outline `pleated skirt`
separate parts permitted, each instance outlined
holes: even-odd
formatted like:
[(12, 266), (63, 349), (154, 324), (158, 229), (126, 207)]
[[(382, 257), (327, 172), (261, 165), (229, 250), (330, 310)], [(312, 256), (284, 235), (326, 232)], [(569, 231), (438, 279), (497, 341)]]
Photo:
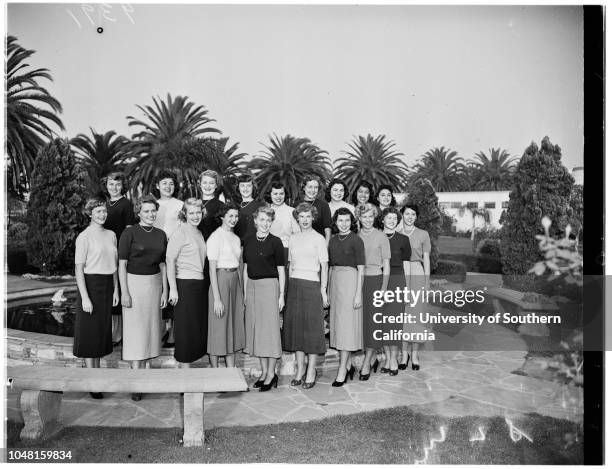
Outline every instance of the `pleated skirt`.
[(301, 351), (308, 354), (321, 354), (326, 352), (324, 329), (323, 308), (320, 287), (320, 282), (294, 278), (289, 278), (287, 302), (284, 318), (282, 334), (282, 349), (290, 352)]
[(82, 306), (82, 298), (79, 291), (77, 297), (74, 330), (73, 355), (84, 358), (99, 358), (111, 353), (113, 349), (112, 342), (112, 312), (113, 288), (113, 275), (93, 274), (85, 274), (85, 283), (88, 295), (92, 303), (93, 307), (91, 314), (83, 311)]
[[(413, 314), (416, 318), (416, 322), (412, 324), (404, 324), (403, 328), (403, 332), (408, 333), (415, 333), (424, 332), (426, 328), (419, 320), (419, 313), (424, 312), (426, 307), (426, 303), (422, 301), (418, 301), (413, 307), (406, 303), (405, 312)], [(425, 274), (421, 262), (417, 261), (410, 261), (410, 290), (416, 292), (425, 286)]]
[(221, 300), (224, 306), (224, 313), (219, 319), (214, 312), (214, 299), (211, 286), (208, 292), (208, 329), (207, 352), (212, 355), (223, 356), (234, 353), (243, 349), (245, 345), (245, 333), (243, 292), (239, 277), (238, 271), (228, 271), (219, 268), (216, 273)]
[(197, 360), (206, 354), (208, 328), (207, 305), (208, 300), (204, 279), (176, 279), (179, 300), (174, 307), (174, 327), (175, 341), (174, 356), (176, 360), (182, 363), (190, 363)]
[(122, 359), (127, 360), (142, 360), (159, 356), (161, 351), (161, 310), (160, 305), (162, 290), (162, 280), (161, 273), (150, 275), (138, 275), (127, 273), (127, 279), (128, 289), (133, 303), (130, 308), (123, 307), (123, 340)]
[(373, 318), (375, 314), (380, 313), (379, 318), (384, 312), (383, 306), (377, 307), (373, 305), (374, 291), (380, 290), (382, 283), (383, 276), (381, 275), (368, 275), (364, 276), (363, 293), (363, 344), (364, 348), (378, 349), (383, 345), (381, 340), (376, 340), (374, 337), (375, 332), (381, 329), (381, 324), (375, 323)]
[(359, 277), (357, 269), (353, 267), (345, 266), (332, 266), (329, 291), (330, 311), (330, 347), (340, 350), (351, 351), (361, 350), (363, 344), (362, 308), (354, 309), (354, 297)]
[(246, 339), (245, 352), (252, 356), (263, 357), (280, 358), (282, 353), (280, 330), (280, 320), (278, 302), (280, 291), (278, 278), (252, 279), (247, 279), (246, 292), (245, 327)]

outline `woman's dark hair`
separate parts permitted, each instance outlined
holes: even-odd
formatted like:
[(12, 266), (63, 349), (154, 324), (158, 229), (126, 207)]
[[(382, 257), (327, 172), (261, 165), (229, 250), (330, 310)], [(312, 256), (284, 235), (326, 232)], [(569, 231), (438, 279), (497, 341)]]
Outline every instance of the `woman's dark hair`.
[(235, 200), (242, 203), (242, 197), (239, 190), (239, 184), (248, 182), (252, 183), (253, 188), (252, 195), (253, 199), (257, 199), (258, 195), (258, 189), (253, 175), (249, 174), (240, 174), (236, 179), (234, 188), (234, 192)]
[(173, 171), (167, 170), (163, 170), (154, 178), (154, 185), (151, 191), (156, 198), (160, 199), (161, 195), (159, 190), (157, 186), (162, 180), (167, 179), (172, 179), (174, 186), (174, 191), (171, 197), (175, 197), (178, 194), (179, 188), (180, 190), (177, 175)]
[(356, 206), (360, 203), (357, 200), (357, 193), (359, 189), (359, 188), (363, 187), (368, 189), (369, 191), (369, 198), (367, 202), (373, 204), (373, 205), (377, 205), (375, 200), (374, 199), (374, 190), (372, 185), (368, 182), (364, 180), (362, 180), (356, 187), (352, 195), (351, 200), (352, 204)]
[(297, 205), (293, 211), (293, 217), (297, 222), (300, 213), (305, 212), (310, 212), (313, 219), (313, 224), (317, 220), (318, 214), (318, 209), (311, 204), (307, 202), (302, 202)]
[(317, 197), (321, 192), (323, 186), (322, 182), (316, 175), (310, 174), (311, 175), (306, 175), (302, 180), (300, 184), (300, 194), (304, 194), (305, 188), (308, 182), (312, 181), (316, 181), (318, 184), (318, 192)]
[(287, 190), (284, 184), (280, 182), (276, 181), (272, 182), (269, 188), (264, 195), (264, 200), (269, 203), (271, 204), (272, 203), (271, 196), (271, 191), (274, 189), (278, 190), (279, 189), (283, 189), (285, 194), (285, 202), (286, 200), (287, 194)]
[(419, 210), (417, 205), (409, 203), (408, 203), (404, 205), (403, 205), (400, 211), (401, 215), (403, 216), (406, 209), (410, 209), (414, 211), (418, 219), (419, 214)]
[(337, 209), (332, 217), (332, 234), (336, 234), (340, 232), (339, 231), (336, 223), (339, 215), (349, 215), (351, 221), (350, 230), (357, 234), (358, 230), (357, 221), (351, 210), (346, 207), (341, 207)]
[(216, 214), (217, 219), (222, 222), (222, 220), (225, 216), (230, 210), (237, 210), (239, 213), (239, 206), (233, 202), (230, 201), (223, 204), (219, 209)]
[(112, 172), (101, 178), (100, 182), (102, 186), (102, 191), (107, 198), (109, 196), (107, 188), (107, 184), (108, 180), (117, 180), (122, 183), (121, 194), (123, 195), (127, 193), (128, 189), (126, 176), (121, 172)]
[(341, 180), (337, 178), (334, 178), (327, 186), (327, 187), (325, 191), (325, 199), (327, 202), (331, 202), (331, 189), (334, 185), (339, 184), (343, 186), (344, 191), (344, 195), (342, 200), (344, 201), (348, 198), (349, 194), (348, 186)]
[(385, 217), (389, 214), (395, 214), (397, 219), (397, 225), (401, 221), (402, 217), (400, 213), (397, 208), (393, 207), (390, 207), (383, 209), (381, 214), (378, 218), (378, 223), (381, 229), (385, 228), (384, 227), (384, 223), (383, 221)]
[(380, 186), (376, 192), (375, 198), (376, 200), (377, 205), (379, 205), (379, 201), (378, 198), (380, 194), (381, 191), (386, 189), (387, 190), (391, 193), (391, 200), (390, 207), (395, 207), (397, 204), (394, 196), (393, 195), (393, 189), (390, 185), (386, 184), (384, 184)]

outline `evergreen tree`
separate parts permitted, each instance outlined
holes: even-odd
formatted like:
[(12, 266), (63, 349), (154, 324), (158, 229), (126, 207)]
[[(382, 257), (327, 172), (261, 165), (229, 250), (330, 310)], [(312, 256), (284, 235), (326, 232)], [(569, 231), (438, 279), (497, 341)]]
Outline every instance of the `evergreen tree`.
[(77, 236), (88, 223), (82, 211), (85, 201), (85, 183), (83, 175), (68, 141), (56, 138), (40, 150), (35, 161), (31, 183), (31, 190), (27, 214), (28, 236), (28, 261), (40, 269), (43, 274), (73, 273), (75, 242)]
[(569, 205), (571, 192), (574, 179), (561, 162), (561, 148), (551, 143), (547, 136), (542, 140), (540, 149), (534, 141), (525, 151), (517, 166), (513, 179), (508, 208), (502, 216), (501, 246), (502, 254), (503, 273), (509, 275), (525, 275), (533, 265), (541, 256), (535, 236), (543, 233), (541, 221), (543, 216), (548, 216), (552, 222), (550, 232), (553, 237), (560, 235), (569, 221), (570, 210)]
[(417, 206), (419, 210), (419, 214), (415, 222), (415, 226), (428, 232), (431, 241), (430, 268), (431, 272), (434, 272), (437, 266), (438, 258), (438, 239), (442, 231), (443, 218), (438, 205), (438, 198), (431, 182), (425, 178), (419, 178), (414, 180), (411, 184), (404, 204), (413, 204)]

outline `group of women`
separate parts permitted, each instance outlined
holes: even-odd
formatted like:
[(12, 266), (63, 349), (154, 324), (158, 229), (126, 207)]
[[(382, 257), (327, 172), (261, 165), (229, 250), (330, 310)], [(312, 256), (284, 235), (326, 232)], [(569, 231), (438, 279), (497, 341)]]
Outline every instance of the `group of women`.
[[(297, 370), (290, 384), (308, 389), (316, 385), (316, 356), (326, 352), (324, 309), (329, 306), (329, 345), (340, 352), (340, 365), (333, 386), (341, 386), (356, 373), (351, 354), (364, 350), (358, 379), (367, 380), (379, 367), (376, 350), (384, 350), (384, 362), (379, 371), (395, 375), (412, 361), (412, 370), (419, 370), (418, 343), (375, 340), (391, 326), (374, 322), (375, 313), (398, 315), (397, 305), (372, 306), (373, 291), (406, 286), (415, 290), (428, 285), (430, 237), (414, 225), (419, 209), (410, 203), (397, 210), (391, 187), (382, 185), (375, 193), (370, 183), (360, 182), (349, 203), (346, 183), (336, 178), (328, 185), (324, 200), (320, 198), (321, 182), (313, 176), (302, 181), (300, 199), (291, 207), (287, 205), (285, 186), (275, 182), (261, 200), (251, 176), (239, 177), (234, 197), (239, 203), (220, 201), (221, 177), (210, 169), (199, 176), (201, 198), (175, 199), (178, 183), (173, 172), (161, 171), (155, 183), (155, 195), (143, 196), (134, 207), (125, 196), (127, 185), (122, 173), (112, 173), (102, 180), (107, 196), (89, 198), (84, 209), (92, 222), (76, 239), (75, 269), (79, 295), (75, 328), (74, 355), (85, 358), (86, 366), (98, 368), (101, 357), (111, 352), (113, 344), (122, 341), (122, 356), (136, 368), (145, 366), (147, 360), (160, 355), (162, 343), (174, 342), (174, 358), (184, 367), (208, 354), (212, 366), (234, 366), (235, 353), (241, 351), (259, 358), (261, 374), (253, 386), (263, 392), (277, 386), (276, 363), (283, 351), (295, 352)], [(404, 333), (424, 330), (419, 324), (403, 324)], [(120, 329), (114, 315), (120, 309), (122, 320), (120, 337), (114, 336)], [(174, 321), (164, 338), (163, 318)], [(102, 398), (101, 393), (92, 393), (93, 398)]]

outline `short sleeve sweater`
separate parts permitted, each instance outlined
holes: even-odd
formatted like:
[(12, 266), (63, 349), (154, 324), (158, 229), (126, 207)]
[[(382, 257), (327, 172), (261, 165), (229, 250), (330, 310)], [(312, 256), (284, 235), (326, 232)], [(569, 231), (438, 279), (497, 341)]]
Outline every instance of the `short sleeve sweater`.
[(390, 259), (391, 256), (390, 245), (386, 235), (381, 230), (373, 229), (370, 233), (364, 233), (362, 229), (359, 233), (359, 235), (364, 242), (366, 262), (365, 275), (379, 275), (382, 273), (383, 261), (385, 259)]
[(207, 256), (210, 261), (217, 261), (217, 268), (236, 268), (239, 266), (241, 249), (240, 239), (232, 232), (219, 227), (211, 235), (207, 241)]
[(389, 240), (391, 252), (390, 266), (393, 273), (399, 273), (403, 272), (403, 261), (410, 261), (411, 257), (411, 248), (410, 241), (408, 237), (398, 232), (394, 232), (392, 235), (386, 234)]
[(165, 263), (167, 240), (165, 232), (155, 227), (144, 228), (140, 224), (136, 224), (125, 229), (120, 239), (118, 252), (120, 260), (127, 260), (127, 272), (131, 274), (140, 275), (152, 275), (160, 272), (160, 263)]
[(243, 258), (244, 263), (247, 264), (247, 273), (249, 278), (254, 280), (268, 278), (278, 278), (278, 271), (277, 267), (284, 266), (284, 251), (282, 241), (278, 238), (270, 233), (264, 241), (258, 240), (256, 233), (248, 236), (244, 239)]
[(325, 238), (313, 229), (309, 231), (297, 233), (292, 235), (289, 240), (289, 249), (290, 277), (295, 278), (314, 281), (319, 281), (319, 272), (321, 268), (321, 263), (328, 262), (328, 253)]
[(332, 236), (329, 243), (329, 264), (332, 266), (347, 266), (356, 267), (359, 265), (365, 265), (365, 250), (363, 241), (359, 236), (352, 232), (347, 235), (343, 235), (337, 234)]
[(114, 232), (110, 230), (99, 230), (88, 227), (77, 236), (75, 252), (75, 264), (84, 264), (84, 274), (113, 274), (117, 269), (117, 243)]
[(171, 259), (175, 261), (176, 269), (176, 278), (183, 279), (194, 279), (198, 280), (204, 278), (204, 268), (206, 256), (206, 244), (200, 231), (190, 225), (182, 224), (174, 232), (169, 239), (166, 254), (166, 259)]

